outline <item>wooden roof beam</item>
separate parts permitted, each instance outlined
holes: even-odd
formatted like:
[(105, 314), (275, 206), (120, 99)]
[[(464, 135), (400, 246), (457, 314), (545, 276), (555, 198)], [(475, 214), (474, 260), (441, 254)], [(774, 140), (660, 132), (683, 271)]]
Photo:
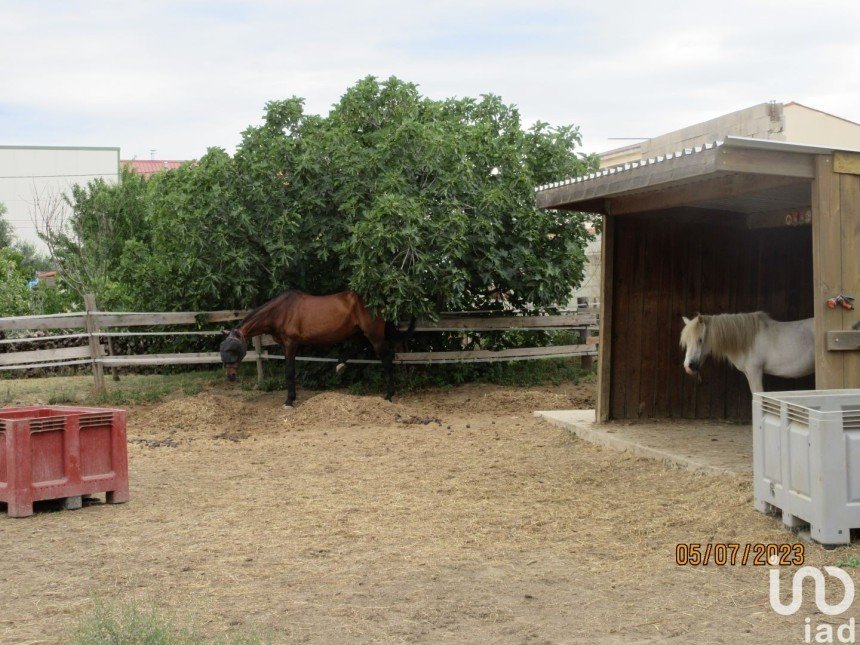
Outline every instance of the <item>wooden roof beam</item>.
[(609, 205), (607, 215), (624, 215), (632, 213), (703, 204), (712, 200), (750, 195), (766, 190), (796, 184), (803, 181), (795, 177), (730, 173), (707, 177), (697, 181), (642, 193), (624, 195), (607, 199)]
[(611, 197), (615, 199), (628, 193), (641, 193), (649, 190), (666, 189), (694, 180), (704, 179), (717, 174), (738, 173), (810, 180), (814, 178), (814, 155), (787, 151), (722, 145), (709, 149), (679, 154), (672, 157), (615, 171), (592, 178), (542, 190), (536, 194), (537, 207), (571, 210), (581, 210), (581, 204), (588, 201), (590, 208), (595, 208), (598, 199)]
[(791, 177), (812, 180), (815, 176), (814, 155), (779, 151), (721, 146), (718, 150), (716, 169), (722, 171)]

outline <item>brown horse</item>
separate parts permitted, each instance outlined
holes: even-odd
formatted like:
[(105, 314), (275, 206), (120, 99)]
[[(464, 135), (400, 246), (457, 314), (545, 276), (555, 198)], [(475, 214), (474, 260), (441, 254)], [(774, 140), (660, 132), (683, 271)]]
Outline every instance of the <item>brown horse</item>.
[[(255, 336), (268, 333), (282, 346), (286, 359), (285, 370), (288, 392), (285, 407), (291, 407), (296, 398), (295, 379), (295, 357), (300, 346), (316, 346), (327, 347), (340, 343), (361, 332), (368, 340), (383, 364), (387, 380), (386, 400), (391, 401), (393, 394), (393, 364), (394, 352), (389, 341), (408, 341), (414, 331), (416, 321), (413, 317), (406, 332), (399, 331), (395, 325), (369, 314), (360, 295), (350, 291), (324, 296), (315, 296), (291, 289), (250, 312), (231, 332), (223, 331), (225, 336), (220, 346), (220, 356), (226, 367), (228, 381), (235, 381), (237, 368), (247, 353), (246, 340)], [(341, 353), (336, 369), (339, 374), (344, 370), (352, 353)]]

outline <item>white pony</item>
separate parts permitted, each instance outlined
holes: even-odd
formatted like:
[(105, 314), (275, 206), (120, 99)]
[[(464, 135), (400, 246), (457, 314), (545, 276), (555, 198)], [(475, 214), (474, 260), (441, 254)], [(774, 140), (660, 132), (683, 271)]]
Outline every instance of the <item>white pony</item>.
[(745, 374), (752, 393), (763, 391), (762, 377), (764, 373), (782, 377), (796, 378), (814, 373), (814, 342), (813, 319), (785, 322), (774, 321), (764, 312), (709, 315), (698, 314), (693, 320), (683, 317), (684, 326), (680, 338), (680, 346), (686, 350), (684, 368), (689, 375), (697, 375), (706, 357), (710, 355), (717, 359), (727, 360), (736, 368)]

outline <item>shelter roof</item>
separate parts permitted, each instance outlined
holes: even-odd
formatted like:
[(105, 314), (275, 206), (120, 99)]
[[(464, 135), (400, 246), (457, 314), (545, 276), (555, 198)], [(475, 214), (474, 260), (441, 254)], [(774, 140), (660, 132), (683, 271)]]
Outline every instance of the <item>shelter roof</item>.
[(810, 183), (814, 176), (814, 156), (839, 152), (835, 148), (768, 140), (729, 136), (723, 140), (605, 169), (541, 186), (535, 189), (538, 207), (617, 215), (676, 207), (692, 207), (748, 213), (758, 213), (809, 206), (810, 200)]

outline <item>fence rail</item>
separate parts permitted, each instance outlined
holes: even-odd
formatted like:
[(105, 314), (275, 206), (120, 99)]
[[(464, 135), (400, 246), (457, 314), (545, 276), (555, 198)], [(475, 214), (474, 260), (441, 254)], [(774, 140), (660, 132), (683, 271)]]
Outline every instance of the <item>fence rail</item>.
[[(126, 331), (130, 328), (225, 323), (241, 320), (248, 312), (241, 310), (228, 310), (205, 312), (105, 312), (96, 310), (92, 296), (86, 298), (86, 312), (38, 316), (0, 318), (0, 331), (43, 330), (60, 330), (64, 333), (0, 340), (0, 345), (78, 339), (84, 343), (79, 346), (29, 350), (0, 353), (0, 370), (15, 370), (91, 364), (97, 390), (104, 387), (103, 368), (220, 363), (219, 352), (191, 352), (164, 354), (109, 355), (102, 341), (117, 337), (188, 336), (215, 336), (221, 332), (208, 330)], [(395, 354), (395, 362), (403, 364), (442, 364), (472, 362), (508, 361), (579, 356), (590, 362), (597, 353), (596, 335), (598, 316), (593, 310), (562, 315), (532, 316), (488, 315), (470, 315), (466, 312), (444, 315), (437, 321), (418, 320), (415, 332), (479, 332), (521, 330), (579, 330), (584, 335), (584, 344), (543, 347), (532, 347), (498, 350), (472, 350), (433, 352), (408, 352)], [(271, 336), (264, 336), (256, 341), (243, 360), (258, 364), (258, 376), (262, 377), (262, 363), (268, 360), (283, 360), (284, 356), (263, 348), (277, 344)], [(335, 362), (334, 358), (304, 356), (295, 360)], [(357, 359), (354, 363), (379, 363), (377, 360)]]

